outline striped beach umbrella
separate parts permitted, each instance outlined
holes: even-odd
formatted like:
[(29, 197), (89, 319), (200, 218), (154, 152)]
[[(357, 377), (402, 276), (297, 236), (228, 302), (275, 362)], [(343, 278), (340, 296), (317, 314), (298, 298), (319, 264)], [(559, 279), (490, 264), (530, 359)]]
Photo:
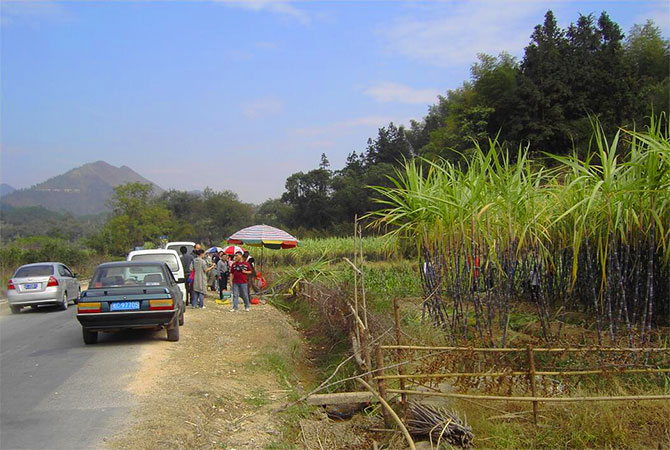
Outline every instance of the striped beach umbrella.
[(227, 241), (230, 244), (277, 249), (282, 249), (293, 248), (300, 245), (299, 241), (294, 237), (288, 233), (280, 229), (265, 225), (257, 225), (245, 228), (231, 235)]

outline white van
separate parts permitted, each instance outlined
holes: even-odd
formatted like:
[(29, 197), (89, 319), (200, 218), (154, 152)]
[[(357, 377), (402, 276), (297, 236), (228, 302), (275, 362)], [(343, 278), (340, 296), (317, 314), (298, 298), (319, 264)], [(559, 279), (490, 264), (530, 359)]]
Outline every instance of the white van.
[(170, 249), (154, 249), (152, 250), (138, 250), (130, 252), (127, 257), (127, 261), (134, 261), (139, 262), (146, 261), (166, 263), (170, 269), (181, 290), (184, 299), (186, 299), (186, 292), (184, 283), (185, 279), (185, 272), (181, 262), (180, 256), (177, 251)]
[(185, 241), (176, 241), (174, 242), (168, 242), (165, 247), (165, 249), (174, 250), (176, 251), (179, 256), (181, 256), (181, 255), (180, 251), (181, 247), (186, 247), (187, 253), (187, 254), (192, 252), (194, 248), (195, 244), (195, 242)]

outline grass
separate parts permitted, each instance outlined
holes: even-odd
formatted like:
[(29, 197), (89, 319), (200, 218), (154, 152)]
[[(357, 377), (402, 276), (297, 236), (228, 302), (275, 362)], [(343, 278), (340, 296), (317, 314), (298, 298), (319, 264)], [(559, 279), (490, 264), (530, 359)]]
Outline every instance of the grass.
[(260, 388), (256, 388), (251, 391), (249, 395), (244, 398), (244, 402), (249, 405), (257, 409), (262, 407), (269, 403), (268, 393), (264, 389)]

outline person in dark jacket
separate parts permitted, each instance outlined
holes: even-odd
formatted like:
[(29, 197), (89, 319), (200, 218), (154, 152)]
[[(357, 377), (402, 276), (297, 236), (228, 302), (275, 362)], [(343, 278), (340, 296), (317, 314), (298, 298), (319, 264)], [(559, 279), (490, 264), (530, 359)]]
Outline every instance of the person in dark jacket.
[(186, 290), (186, 297), (184, 300), (185, 304), (188, 305), (192, 296), (191, 287), (189, 281), (189, 276), (191, 271), (194, 258), (192, 253), (188, 253), (187, 248), (183, 245), (180, 249), (181, 257), (180, 257), (184, 272), (184, 276), (185, 280), (184, 282)]

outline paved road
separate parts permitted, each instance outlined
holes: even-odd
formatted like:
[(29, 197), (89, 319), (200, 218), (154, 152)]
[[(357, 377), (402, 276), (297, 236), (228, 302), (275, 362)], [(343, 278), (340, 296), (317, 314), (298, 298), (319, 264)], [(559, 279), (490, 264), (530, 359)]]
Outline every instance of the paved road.
[(112, 334), (101, 334), (101, 342), (93, 346), (84, 346), (81, 335), (81, 328), (75, 318), (76, 307), (71, 305), (68, 311), (59, 311), (53, 308), (41, 308), (36, 311), (25, 309), (21, 314), (13, 315), (5, 311), (0, 314), (0, 449), (66, 449), (99, 447), (105, 437), (114, 435), (122, 429), (136, 400), (123, 388), (132, 380), (138, 364), (140, 350), (148, 339), (164, 339), (164, 333), (134, 331)]

